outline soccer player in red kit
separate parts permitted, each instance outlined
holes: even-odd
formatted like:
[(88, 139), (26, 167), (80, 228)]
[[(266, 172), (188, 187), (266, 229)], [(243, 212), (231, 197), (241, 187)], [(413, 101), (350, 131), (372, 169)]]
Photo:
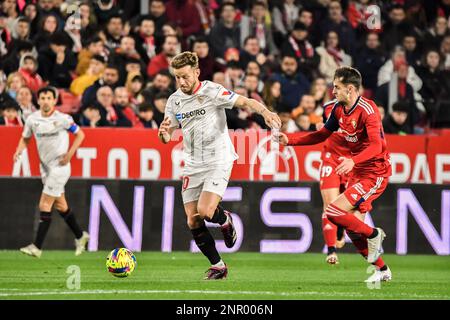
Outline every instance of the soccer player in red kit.
[(344, 228), (357, 249), (368, 261), (376, 266), (376, 271), (366, 282), (390, 281), (392, 277), (391, 271), (381, 258), (382, 250), (382, 243), (385, 237), (384, 231), (380, 228), (373, 228), (364, 223), (364, 215), (371, 210), (373, 201), (379, 197), (386, 188), (391, 171), (390, 158), (378, 109), (374, 102), (359, 95), (359, 90), (361, 86), (361, 74), (354, 68), (343, 66), (336, 70), (333, 82), (334, 86), (333, 90), (336, 100), (330, 116), (321, 130), (304, 135), (278, 133), (278, 142), (285, 145), (310, 145), (319, 143), (324, 141), (336, 131), (343, 133), (351, 154), (350, 158), (343, 156), (339, 158), (340, 163), (336, 168), (336, 174), (345, 174), (352, 173), (346, 190), (338, 197), (329, 204), (325, 211), (326, 217), (333, 223)]
[[(340, 175), (336, 173), (336, 167), (340, 164), (339, 157), (351, 157), (350, 151), (347, 145), (343, 132), (335, 132), (325, 141), (321, 155), (320, 178), (320, 189), (323, 202), (322, 229), (323, 235), (327, 249), (327, 253), (326, 262), (330, 264), (338, 264), (339, 260), (336, 252), (337, 248), (342, 248), (345, 244), (345, 237), (343, 227), (338, 227), (327, 218), (325, 211), (329, 204), (339, 196), (345, 190), (349, 175), (345, 174)], [(333, 108), (337, 100), (333, 100), (324, 104), (323, 108), (324, 122), (330, 117)]]

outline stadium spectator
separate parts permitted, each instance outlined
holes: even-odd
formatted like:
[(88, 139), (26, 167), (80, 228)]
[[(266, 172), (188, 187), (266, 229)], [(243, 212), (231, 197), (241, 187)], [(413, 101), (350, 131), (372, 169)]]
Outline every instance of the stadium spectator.
[(154, 108), (154, 113), (153, 117), (159, 128), (159, 126), (164, 119), (164, 114), (167, 101), (170, 95), (166, 92), (161, 92), (157, 94), (156, 95), (152, 101)]
[(147, 73), (149, 77), (153, 77), (160, 71), (164, 69), (168, 69), (170, 61), (178, 52), (178, 48), (179, 42), (177, 36), (167, 36), (164, 41), (161, 53), (152, 58), (147, 68)]
[(255, 61), (250, 61), (247, 65), (247, 67), (245, 71), (246, 74), (253, 75), (257, 77), (258, 77), (258, 82), (257, 91), (260, 95), (262, 93), (264, 86), (264, 82), (261, 80), (265, 78), (265, 74), (262, 71), (262, 69), (260, 65)]
[(322, 115), (323, 111), (323, 105), (327, 102), (331, 101), (332, 99), (330, 92), (328, 89), (327, 84), (325, 78), (321, 77), (318, 77), (312, 82), (309, 94), (314, 97), (315, 103), (315, 111), (317, 115)]
[(291, 133), (299, 131), (295, 122), (292, 118), (291, 113), (291, 109), (290, 107), (285, 105), (281, 105), (277, 111), (277, 113), (282, 123), (280, 130), (281, 131), (285, 133)]
[(315, 113), (316, 109), (316, 105), (315, 100), (313, 96), (308, 94), (304, 94), (301, 99), (299, 106), (295, 108), (292, 112), (292, 118), (296, 120), (299, 115), (307, 115), (309, 118), (309, 123), (313, 125), (323, 122), (322, 116)]
[(321, 38), (320, 35), (320, 30), (317, 25), (313, 23), (315, 20), (313, 11), (307, 7), (303, 7), (300, 11), (299, 14), (298, 21), (304, 25), (306, 26), (308, 33), (308, 39), (314, 47), (316, 47), (320, 45)]
[(103, 25), (111, 22), (111, 18), (119, 16), (120, 12), (118, 7), (115, 5), (115, 1), (113, 0), (101, 0), (99, 1), (94, 1), (93, 4), (94, 11), (98, 21), (99, 25)]
[(145, 102), (141, 104), (140, 104), (138, 109), (139, 111), (139, 118), (144, 128), (155, 129), (159, 128), (158, 127), (157, 123), (153, 120), (153, 116), (154, 114), (152, 105), (149, 103)]
[(309, 114), (304, 113), (299, 113), (294, 119), (296, 125), (298, 130), (296, 131), (315, 131), (316, 129), (315, 125), (311, 123)]
[(212, 28), (209, 34), (208, 40), (210, 44), (213, 55), (220, 58), (225, 58), (225, 52), (230, 48), (236, 48), (240, 47), (240, 29), (239, 24), (235, 21), (237, 12), (235, 7), (233, 3), (227, 2), (222, 3), (220, 19), (215, 24)]
[(128, 127), (143, 127), (136, 114), (130, 104), (130, 95), (128, 91), (125, 87), (117, 87), (114, 91), (114, 101), (116, 109), (120, 112), (118, 113), (123, 115), (123, 119), (119, 118), (117, 126)]
[(8, 50), (7, 49), (11, 41), (11, 35), (7, 27), (7, 16), (2, 12), (0, 12), (0, 58), (3, 59), (7, 56), (8, 52)]
[(273, 17), (274, 37), (275, 42), (279, 47), (282, 43), (284, 38), (288, 36), (293, 29), (295, 23), (299, 17), (299, 6), (295, 4), (295, 0), (285, 0), (277, 6), (274, 6), (272, 13)]
[(308, 29), (304, 24), (300, 22), (296, 22), (292, 31), (289, 36), (285, 40), (282, 46), (281, 52), (283, 56), (294, 56), (297, 58), (299, 67), (297, 68), (311, 81), (317, 74), (317, 69), (320, 62), (320, 58), (315, 51), (313, 46), (308, 40)]
[(137, 107), (140, 102), (141, 98), (142, 100), (141, 94), (142, 90), (143, 92), (144, 84), (144, 79), (140, 72), (129, 72), (127, 78), (127, 80), (125, 86), (129, 92), (131, 105), (136, 112), (137, 114)]
[(264, 103), (270, 111), (276, 111), (280, 105), (281, 101), (281, 83), (277, 81), (271, 80), (269, 80), (265, 82), (263, 90), (263, 99)]
[(23, 126), (23, 123), (19, 113), (19, 108), (18, 104), (14, 101), (11, 100), (4, 104), (3, 109), (2, 116), (0, 116), (0, 125), (9, 126)]
[(359, 50), (357, 55), (355, 55), (355, 67), (364, 75), (362, 79), (363, 86), (366, 90), (365, 95), (369, 98), (373, 97), (377, 87), (378, 87), (377, 83), (378, 75), (380, 69), (384, 64), (386, 60), (383, 52), (382, 52), (378, 34), (374, 32), (369, 32), (367, 34), (364, 46)]
[(13, 0), (3, 0), (1, 4), (1, 9), (0, 11), (8, 17), (11, 22), (19, 16), (19, 12), (17, 4), (17, 2)]
[(241, 85), (243, 80), (244, 75), (244, 71), (236, 61), (231, 61), (227, 63), (225, 70), (225, 81), (224, 79), (225, 84), (224, 87), (231, 90), (235, 90), (235, 88)]
[(37, 110), (36, 105), (37, 105), (33, 100), (33, 93), (29, 87), (25, 86), (21, 87), (18, 91), (16, 100), (20, 108), (19, 111), (20, 116), (24, 124), (30, 114)]
[(268, 55), (272, 57), (278, 53), (278, 50), (275, 45), (272, 34), (271, 27), (266, 21), (267, 11), (267, 7), (265, 1), (255, 1), (251, 6), (250, 12), (250, 16), (246, 15), (242, 16), (240, 24), (240, 33), (241, 41), (247, 39), (250, 35), (256, 38), (259, 46), (264, 54)]
[(62, 1), (48, 0), (38, 0), (38, 9), (40, 12), (41, 16), (53, 15), (57, 18), (58, 22), (58, 31), (62, 31), (62, 27), (64, 24), (64, 19), (62, 15), (62, 11), (60, 7), (61, 7)]
[(411, 131), (413, 133), (414, 127), (419, 121), (421, 116), (414, 97), (414, 91), (411, 85), (407, 82), (409, 67), (405, 61), (396, 67), (396, 71), (389, 82), (382, 85), (377, 89), (376, 96), (376, 100), (386, 107), (386, 114), (391, 113), (394, 103), (398, 101), (404, 102), (409, 106), (408, 111), (408, 124)]
[(35, 3), (27, 3), (23, 9), (23, 13), (26, 18), (30, 21), (30, 37), (32, 40), (37, 33), (39, 28), (40, 15), (38, 11), (37, 6)]
[(80, 29), (81, 37), (82, 39), (86, 39), (90, 38), (95, 34), (97, 33), (98, 29), (97, 18), (95, 14), (94, 15), (94, 11), (89, 2), (85, 2), (87, 3), (82, 3), (79, 5), (80, 13)]
[[(402, 47), (398, 46), (392, 51), (391, 57), (380, 69), (378, 75), (378, 87), (388, 82), (392, 79), (394, 72), (398, 69), (399, 65), (407, 64), (406, 55), (405, 51)], [(422, 86), (422, 81), (417, 75), (413, 67), (408, 66), (408, 74), (407, 83), (411, 85), (414, 91), (414, 92), (418, 92)]]
[(163, 27), (168, 21), (166, 13), (166, 8), (165, 1), (163, 0), (151, 0), (149, 10), (149, 17), (152, 18), (155, 24), (155, 35), (156, 39), (162, 39), (164, 36), (163, 31)]
[(15, 21), (14, 28), (12, 33), (12, 37), (13, 39), (9, 48), (8, 51), (11, 51), (14, 47), (14, 42), (18, 40), (25, 41), (29, 41), (30, 39), (30, 21), (25, 17), (21, 16)]
[(15, 72), (10, 74), (7, 78), (6, 86), (6, 90), (7, 94), (13, 99), (16, 99), (18, 90), (22, 87), (25, 86), (25, 80), (21, 73), (17, 72)]
[(13, 47), (10, 52), (8, 57), (1, 61), (0, 63), (3, 67), (4, 72), (8, 75), (13, 72), (17, 71), (19, 68), (21, 58), (26, 54), (32, 54), (34, 49), (32, 42), (28, 41), (17, 40), (13, 42)]
[(185, 40), (190, 36), (193, 35), (195, 36), (203, 33), (203, 28), (201, 22), (201, 18), (198, 9), (192, 1), (184, 0), (169, 0), (166, 4), (166, 13), (168, 21), (172, 22), (176, 26), (177, 34)]
[(384, 132), (388, 134), (395, 134), (404, 135), (413, 133), (411, 128), (407, 120), (408, 120), (409, 109), (409, 105), (403, 101), (399, 101), (394, 103), (392, 107), (392, 112), (390, 112), (388, 116), (384, 118), (383, 123)]
[(298, 66), (297, 59), (292, 56), (283, 56), (281, 63), (281, 73), (276, 73), (270, 78), (281, 83), (281, 89), (282, 103), (285, 107), (289, 109), (289, 112), (299, 104), (301, 96), (309, 91), (310, 87), (310, 84), (306, 77), (300, 72), (298, 70)]
[(242, 69), (246, 69), (247, 65), (249, 61), (257, 61), (260, 65), (264, 65), (267, 60), (267, 56), (261, 52), (261, 48), (257, 38), (253, 36), (248, 36), (244, 41), (244, 46), (239, 55), (239, 64)]
[(79, 122), (80, 126), (87, 127), (95, 128), (98, 127), (107, 127), (111, 124), (101, 117), (100, 111), (100, 107), (99, 106), (94, 104), (95, 105), (90, 105), (83, 109), (82, 113), (79, 118)]
[(389, 18), (383, 28), (382, 47), (385, 52), (391, 52), (396, 46), (400, 44), (405, 35), (410, 34), (414, 32), (413, 26), (407, 21), (406, 17), (406, 13), (404, 7), (400, 4), (393, 4), (389, 9)]
[(438, 16), (433, 24), (433, 26), (428, 29), (424, 37), (424, 47), (430, 49), (434, 49), (439, 50), (441, 43), (445, 36), (448, 32), (447, 20), (446, 18), (442, 16)]
[(440, 49), (440, 53), (444, 58), (444, 66), (445, 70), (450, 70), (450, 33), (443, 38)]
[(328, 5), (328, 15), (323, 22), (321, 20), (321, 39), (325, 39), (327, 34), (331, 31), (335, 31), (338, 35), (340, 40), (340, 45), (343, 50), (349, 54), (353, 56), (356, 42), (356, 38), (355, 33), (352, 27), (346, 19), (343, 14), (343, 10), (340, 1), (336, 0), (332, 0)]
[(67, 38), (63, 32), (56, 32), (50, 36), (49, 41), (50, 46), (39, 51), (39, 65), (38, 72), (42, 77), (46, 81), (52, 86), (59, 88), (63, 88), (68, 89), (72, 81), (72, 77), (71, 73), (76, 69), (76, 57), (72, 51), (68, 47)]
[(352, 58), (340, 47), (339, 42), (339, 38), (338, 34), (334, 31), (329, 31), (326, 37), (325, 44), (315, 49), (317, 53), (320, 56), (319, 71), (325, 78), (329, 86), (331, 86), (333, 82), (335, 70), (339, 67), (344, 65), (348, 66), (352, 66)]
[(86, 41), (86, 46), (78, 54), (78, 60), (76, 68), (76, 74), (81, 75), (85, 74), (90, 64), (91, 60), (94, 55), (104, 55), (105, 51), (104, 41), (98, 36), (93, 36)]
[(247, 91), (247, 97), (254, 99), (263, 104), (263, 100), (258, 91), (258, 88), (259, 80), (258, 76), (252, 74), (248, 74), (244, 77), (244, 81), (243, 84), (245, 88)]
[[(125, 83), (128, 71), (127, 72), (126, 64), (130, 62), (138, 65), (138, 70), (133, 71), (140, 71), (141, 67), (141, 63), (140, 56), (136, 49), (135, 42), (134, 38), (130, 36), (125, 36), (121, 38), (119, 47), (113, 50), (109, 58), (111, 62), (119, 67), (119, 84), (124, 84)], [(143, 64), (141, 68), (146, 68)]]
[(7, 101), (14, 101), (13, 99), (8, 93), (6, 89), (7, 83), (7, 77), (3, 71), (3, 70), (0, 69), (0, 113), (2, 112), (4, 105), (5, 105), (9, 102)]
[(126, 118), (121, 109), (114, 104), (114, 94), (112, 88), (108, 86), (103, 86), (98, 89), (96, 97), (97, 100), (95, 104), (99, 107), (100, 113), (101, 118), (107, 121), (111, 126), (124, 127), (131, 127), (131, 122)]
[(200, 37), (195, 38), (192, 45), (192, 51), (196, 53), (199, 59), (199, 67), (201, 72), (199, 77), (200, 81), (208, 80), (212, 79), (213, 74), (218, 71), (223, 71), (224, 67), (218, 63), (210, 53), (209, 45), (206, 38), (202, 36), (198, 36)]
[(413, 34), (408, 34), (403, 37), (402, 44), (403, 49), (404, 47), (407, 63), (415, 69), (420, 65), (421, 55), (421, 53), (418, 47), (417, 40), (416, 36)]
[[(100, 32), (99, 36), (104, 40), (105, 45), (109, 50), (113, 50), (120, 46), (120, 41), (122, 37), (124, 30), (124, 24), (122, 18), (122, 16), (118, 14), (114, 14), (108, 18), (108, 21), (104, 30)], [(99, 19), (99, 23), (101, 24)]]
[(173, 92), (173, 79), (170, 73), (166, 68), (157, 73), (152, 81), (151, 85), (142, 92), (145, 98), (144, 100), (147, 101), (152, 102), (154, 97), (158, 94), (162, 92), (169, 92), (169, 93)]
[(39, 74), (37, 73), (38, 67), (36, 58), (31, 54), (26, 54), (21, 57), (20, 66), (18, 71), (23, 77), (25, 81), (25, 85), (30, 88), (33, 92), (37, 92), (41, 87), (45, 86), (45, 83)]
[(435, 109), (442, 100), (450, 100), (450, 70), (444, 70), (442, 61), (438, 51), (431, 49), (424, 56), (422, 67), (419, 68), (418, 73), (423, 82), (423, 85), (420, 91), (421, 96), (424, 100), (424, 104), (429, 115), (432, 118), (437, 110)]
[(33, 40), (34, 45), (37, 51), (45, 50), (49, 47), (50, 43), (50, 37), (57, 31), (59, 26), (58, 23), (58, 18), (54, 14), (50, 14), (43, 17), (38, 30)]
[(106, 65), (104, 57), (100, 55), (95, 55), (91, 58), (89, 66), (85, 73), (79, 76), (73, 80), (70, 86), (70, 91), (77, 96), (81, 96), (87, 88), (94, 84), (100, 77), (103, 73), (105, 69)]
[(137, 33), (134, 36), (136, 50), (143, 61), (147, 66), (150, 61), (156, 54), (155, 24), (154, 20), (149, 16), (142, 16)]
[(119, 78), (119, 71), (116, 65), (108, 65), (100, 79), (94, 82), (94, 84), (87, 88), (84, 92), (82, 98), (82, 106), (87, 107), (85, 106), (91, 105), (95, 102), (97, 91), (99, 88), (105, 85), (115, 88), (118, 84)]

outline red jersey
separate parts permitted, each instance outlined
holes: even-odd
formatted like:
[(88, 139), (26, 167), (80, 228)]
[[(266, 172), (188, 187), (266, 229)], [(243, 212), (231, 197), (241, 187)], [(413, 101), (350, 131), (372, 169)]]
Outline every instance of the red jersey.
[[(341, 132), (334, 132), (325, 142), (323, 147), (322, 156), (322, 160), (327, 158), (331, 158), (335, 163), (341, 163), (338, 159), (342, 156), (347, 157), (351, 157), (350, 151), (347, 142), (343, 133)], [(323, 109), (324, 121), (325, 123), (330, 116), (334, 106), (337, 102), (337, 100), (333, 100), (324, 104)]]
[(334, 105), (329, 118), (325, 124), (325, 128), (333, 132), (337, 131), (343, 133), (345, 139), (350, 150), (353, 161), (355, 162), (354, 171), (358, 176), (374, 175), (387, 177), (391, 175), (390, 155), (387, 150), (387, 145), (378, 108), (374, 102), (361, 96), (360, 95), (354, 105), (346, 112), (344, 107), (338, 103)]
[(329, 118), (321, 130), (304, 135), (292, 134), (288, 134), (288, 145), (308, 145), (320, 143), (328, 138), (336, 131), (342, 133), (350, 150), (351, 157), (355, 164), (352, 172), (359, 177), (375, 176), (380, 177), (387, 177), (391, 175), (390, 155), (387, 151), (387, 146), (381, 121), (378, 109), (374, 102), (361, 96), (359, 96), (354, 105), (346, 112), (345, 107), (338, 103), (334, 105)]

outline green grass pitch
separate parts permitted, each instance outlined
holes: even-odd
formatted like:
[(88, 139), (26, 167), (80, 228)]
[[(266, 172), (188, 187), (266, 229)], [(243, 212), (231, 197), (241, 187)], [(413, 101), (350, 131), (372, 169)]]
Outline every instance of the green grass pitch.
[[(226, 280), (214, 281), (201, 280), (208, 265), (207, 261), (202, 255), (183, 252), (168, 253), (150, 252), (136, 253), (138, 265), (133, 274), (127, 278), (115, 278), (105, 270), (105, 260), (108, 252), (88, 252), (76, 258), (72, 251), (45, 251), (40, 259), (25, 256), (18, 251), (0, 251), (0, 299), (189, 299), (197, 300), (210, 299), (259, 299), (263, 300), (282, 299), (450, 299), (450, 256), (412, 255), (403, 256), (391, 255), (384, 256), (393, 273), (393, 281), (389, 283), (382, 283), (380, 288), (368, 288), (364, 281), (368, 277), (367, 270), (368, 264), (357, 254), (340, 254), (341, 265), (331, 267), (325, 263), (323, 254), (269, 254), (247, 253), (222, 254), (229, 267), (229, 276)], [(78, 266), (81, 274), (80, 288), (75, 290), (67, 288), (68, 267), (73, 265)]]

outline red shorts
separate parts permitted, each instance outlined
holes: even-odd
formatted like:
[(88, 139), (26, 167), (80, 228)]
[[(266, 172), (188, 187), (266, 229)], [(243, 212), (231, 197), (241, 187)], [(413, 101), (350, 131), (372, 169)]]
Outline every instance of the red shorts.
[(388, 177), (359, 177), (354, 175), (350, 177), (348, 183), (348, 187), (345, 191), (344, 194), (351, 204), (356, 208), (362, 213), (368, 213), (372, 208), (372, 202), (378, 198), (382, 194), (386, 188), (388, 183)]
[(349, 178), (348, 175), (338, 175), (335, 170), (339, 163), (338, 163), (331, 158), (323, 159), (319, 170), (320, 174), (320, 190), (335, 188), (338, 188), (341, 193), (345, 190), (347, 182)]

